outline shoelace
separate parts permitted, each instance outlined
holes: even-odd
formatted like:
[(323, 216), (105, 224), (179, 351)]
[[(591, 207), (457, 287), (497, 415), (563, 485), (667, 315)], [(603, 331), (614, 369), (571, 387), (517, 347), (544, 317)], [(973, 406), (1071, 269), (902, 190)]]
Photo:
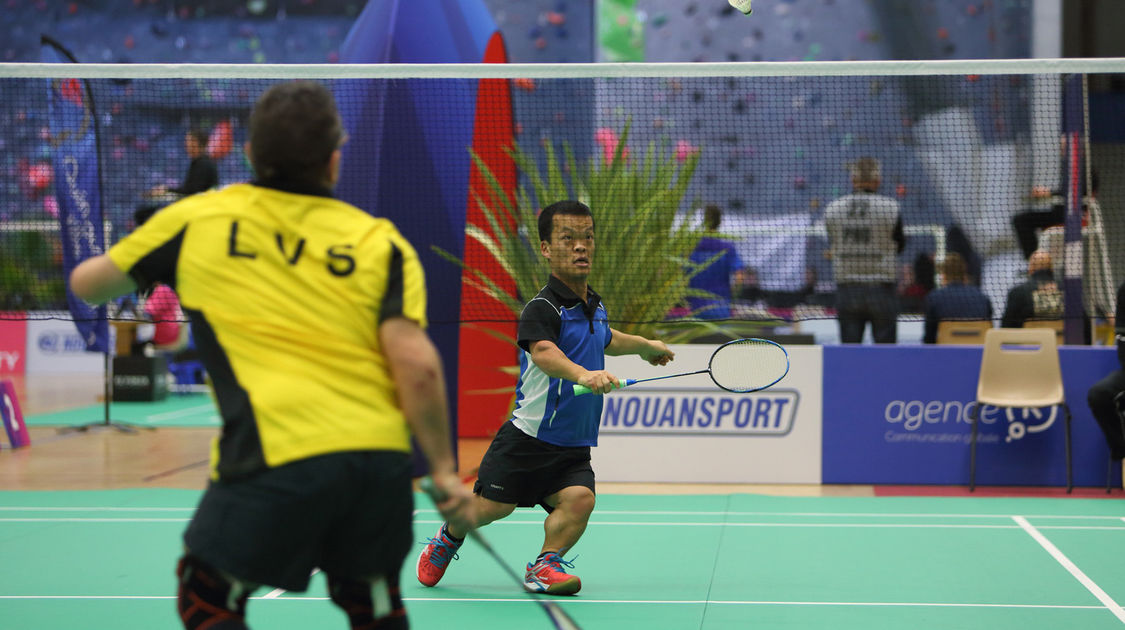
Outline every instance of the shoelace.
[[(572, 561), (568, 561), (564, 559), (557, 553), (551, 553), (543, 557), (542, 562), (548, 565), (556, 571), (567, 573), (562, 567), (573, 569), (574, 565)], [(572, 560), (577, 559), (578, 556), (574, 556)]]
[(428, 538), (423, 544), (427, 545), (432, 544), (435, 546), (429, 557), (429, 562), (439, 569), (444, 567), (452, 560), (459, 559), (456, 546), (439, 535), (438, 537)]

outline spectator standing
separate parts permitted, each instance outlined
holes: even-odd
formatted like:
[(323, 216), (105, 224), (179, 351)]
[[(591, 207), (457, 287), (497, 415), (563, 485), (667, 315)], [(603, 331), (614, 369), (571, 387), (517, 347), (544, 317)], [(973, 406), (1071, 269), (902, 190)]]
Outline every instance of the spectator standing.
[(204, 129), (191, 129), (184, 135), (184, 151), (190, 161), (188, 169), (183, 181), (178, 187), (172, 187), (158, 186), (149, 191), (149, 196), (156, 198), (173, 196), (177, 198), (207, 191), (218, 186), (219, 182), (218, 171), (216, 164), (207, 154), (207, 146), (210, 134)]
[(880, 163), (873, 157), (862, 157), (850, 165), (853, 192), (832, 202), (825, 210), (825, 223), (837, 289), (837, 312), (841, 342), (846, 343), (861, 343), (866, 326), (870, 322), (874, 343), (895, 343), (897, 339), (897, 321), (899, 306), (896, 292), (897, 260), (906, 243), (898, 201), (877, 193), (882, 180)]

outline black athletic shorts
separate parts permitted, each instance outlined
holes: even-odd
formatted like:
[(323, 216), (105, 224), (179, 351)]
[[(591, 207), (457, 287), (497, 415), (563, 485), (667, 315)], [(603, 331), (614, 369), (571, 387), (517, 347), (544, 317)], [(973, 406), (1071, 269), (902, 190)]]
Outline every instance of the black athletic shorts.
[(595, 492), (595, 478), (590, 462), (590, 447), (564, 447), (551, 444), (527, 435), (508, 420), (498, 431), (482, 459), (474, 492), (493, 501), (527, 507), (542, 505), (548, 513), (554, 509), (545, 503), (546, 497), (570, 486), (584, 486)]
[(370, 579), (380, 575), (397, 575), (413, 542), (412, 520), (413, 500), (410, 457), (406, 453), (387, 451), (365, 451), (327, 454), (283, 465), (237, 481), (211, 483), (203, 496), (195, 514), (183, 537), (189, 552), (241, 581), (304, 592), (314, 567), (339, 578)]

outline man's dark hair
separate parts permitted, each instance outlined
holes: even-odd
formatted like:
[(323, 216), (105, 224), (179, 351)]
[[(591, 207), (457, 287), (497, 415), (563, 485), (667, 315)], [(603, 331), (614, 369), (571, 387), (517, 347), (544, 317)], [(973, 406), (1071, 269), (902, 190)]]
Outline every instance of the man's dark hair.
[(580, 216), (588, 216), (592, 217), (592, 213), (589, 207), (580, 202), (572, 200), (564, 200), (552, 204), (543, 209), (540, 213), (538, 219), (538, 230), (540, 241), (550, 241), (553, 228), (553, 217), (557, 214)]
[(202, 127), (192, 127), (187, 133), (197, 144), (201, 148), (206, 148), (210, 138), (210, 134), (208, 130)]
[(321, 84), (311, 81), (295, 81), (274, 85), (257, 100), (250, 117), (251, 160), (256, 174), (262, 180), (283, 180), (314, 185), (323, 183), (324, 171), (333, 153), (339, 146), (344, 132), (333, 95)]

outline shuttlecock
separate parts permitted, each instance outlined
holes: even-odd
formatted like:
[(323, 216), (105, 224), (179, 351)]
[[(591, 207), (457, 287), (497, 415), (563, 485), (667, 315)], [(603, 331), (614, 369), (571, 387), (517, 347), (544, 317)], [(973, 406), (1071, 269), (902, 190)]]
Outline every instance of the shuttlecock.
[(751, 6), (752, 0), (727, 0), (730, 5), (744, 14), (748, 15), (751, 14), (752, 10)]

